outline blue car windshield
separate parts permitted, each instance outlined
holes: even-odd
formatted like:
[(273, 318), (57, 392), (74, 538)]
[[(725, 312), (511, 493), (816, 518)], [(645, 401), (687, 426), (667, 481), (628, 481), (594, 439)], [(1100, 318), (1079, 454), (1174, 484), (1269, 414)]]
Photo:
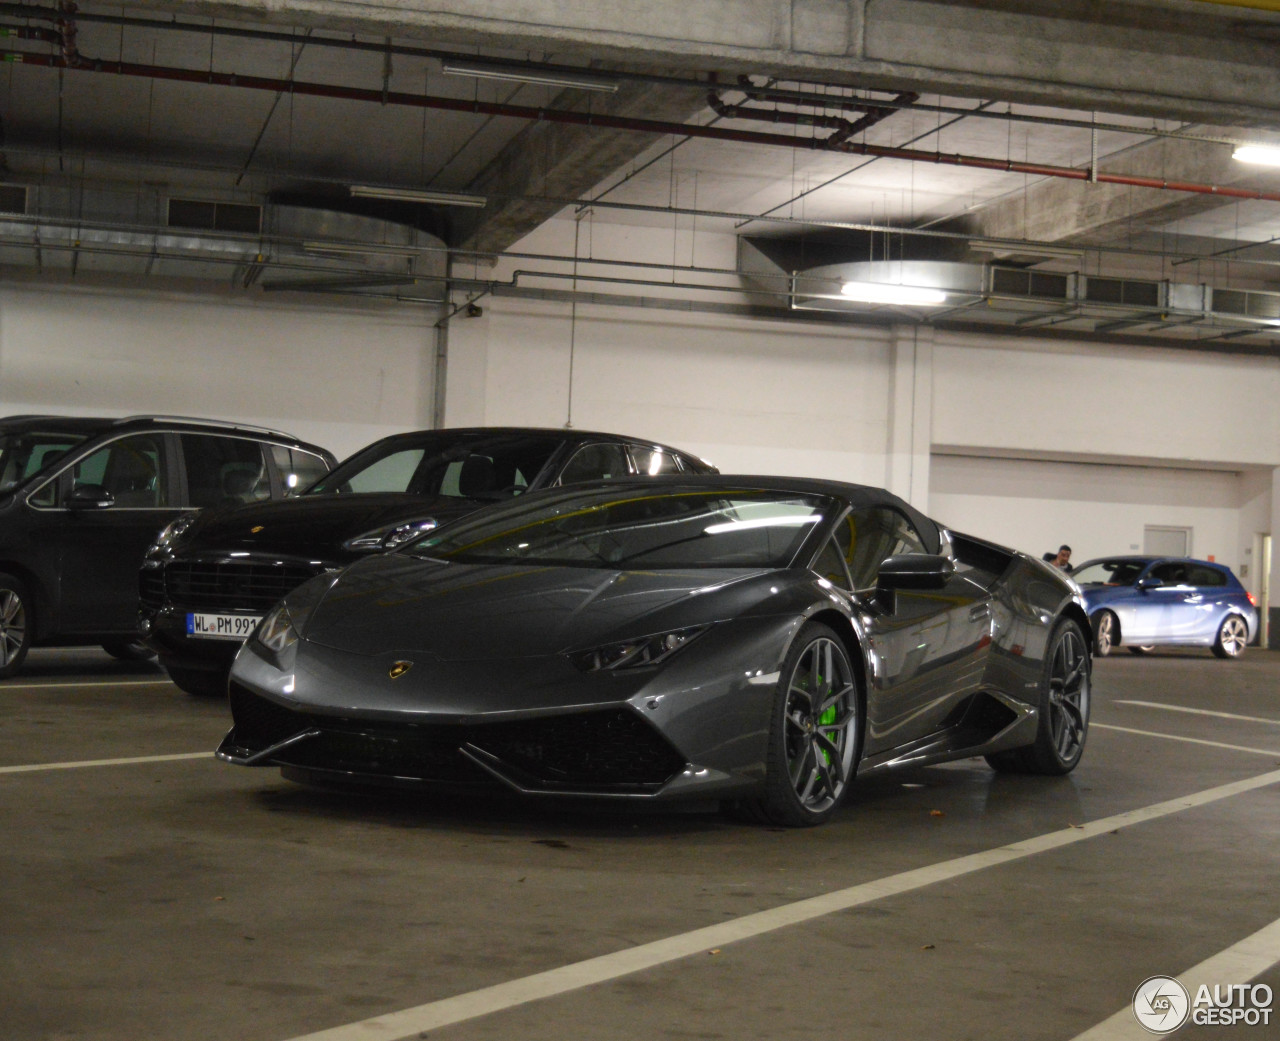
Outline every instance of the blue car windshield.
[(503, 563), (648, 570), (656, 568), (777, 568), (790, 566), (804, 541), (827, 514), (832, 504), (826, 497), (759, 490), (655, 490), (651, 487), (578, 490), (513, 502), (452, 525), (409, 546), (404, 553), (465, 563)]
[(1122, 560), (1101, 560), (1085, 565), (1073, 572), (1071, 577), (1080, 585), (1103, 585), (1129, 586), (1134, 584), (1150, 561), (1123, 559)]
[(50, 467), (71, 449), (88, 438), (87, 434), (50, 431), (0, 435), (0, 492), (8, 491), (32, 476)]

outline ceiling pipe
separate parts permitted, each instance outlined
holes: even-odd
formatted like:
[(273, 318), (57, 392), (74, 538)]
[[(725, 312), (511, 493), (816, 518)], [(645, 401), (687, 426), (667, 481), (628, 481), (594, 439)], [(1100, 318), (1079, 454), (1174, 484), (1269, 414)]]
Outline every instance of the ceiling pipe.
[[(743, 104), (731, 105), (726, 103), (716, 91), (708, 94), (708, 105), (722, 118), (749, 120), (826, 128), (835, 132), (826, 139), (828, 146), (834, 146), (873, 126), (918, 99), (918, 95), (910, 92), (899, 93), (892, 107), (877, 106), (864, 102), (837, 105), (841, 109), (866, 112), (861, 118), (852, 121), (836, 116), (815, 115), (773, 108), (761, 108)], [(751, 100), (771, 100), (767, 91), (744, 91)], [(787, 99), (786, 104), (798, 104)]]
[[(655, 134), (685, 136), (802, 150), (827, 151), (1035, 176), (1104, 183), (1259, 201), (1280, 202), (1280, 193), (1158, 178), (1113, 174), (1083, 169), (978, 156), (871, 145), (866, 143), (803, 137), (586, 112), (349, 87), (328, 84), (103, 60), (82, 58), (78, 70), (183, 82), (289, 93), (383, 105), (388, 104)], [(18, 51), (1, 51), (0, 59), (49, 68), (71, 68), (64, 58)]]

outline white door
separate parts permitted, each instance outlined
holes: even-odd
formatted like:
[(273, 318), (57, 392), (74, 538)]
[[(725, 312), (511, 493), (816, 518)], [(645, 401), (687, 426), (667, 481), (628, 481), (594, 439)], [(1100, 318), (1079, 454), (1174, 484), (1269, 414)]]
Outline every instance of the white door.
[(1164, 557), (1187, 557), (1190, 553), (1192, 529), (1183, 527), (1157, 526), (1144, 526), (1143, 554)]

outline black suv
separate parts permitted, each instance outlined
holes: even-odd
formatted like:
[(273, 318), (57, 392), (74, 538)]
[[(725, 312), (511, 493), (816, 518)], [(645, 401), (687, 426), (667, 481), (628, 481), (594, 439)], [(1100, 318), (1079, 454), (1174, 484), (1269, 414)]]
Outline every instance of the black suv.
[(17, 673), (31, 645), (101, 644), (109, 653), (122, 658), (150, 656), (137, 635), (137, 571), (147, 549), (164, 525), (189, 509), (279, 497), (313, 482), (336, 462), (329, 452), (280, 432), (196, 419), (144, 416), (115, 419), (33, 415), (0, 418), (0, 678)]
[(385, 438), (360, 451), (294, 499), (205, 512), (180, 518), (166, 529), (146, 556), (140, 575), (141, 612), (139, 629), (179, 687), (196, 694), (225, 694), (227, 673), (234, 655), (260, 619), (284, 594), (314, 575), (346, 566), (363, 554), (388, 550), (443, 522), (528, 490), (563, 484), (642, 474), (718, 472), (705, 462), (680, 451), (640, 439), (584, 431), (525, 428), (471, 428), (413, 432)]

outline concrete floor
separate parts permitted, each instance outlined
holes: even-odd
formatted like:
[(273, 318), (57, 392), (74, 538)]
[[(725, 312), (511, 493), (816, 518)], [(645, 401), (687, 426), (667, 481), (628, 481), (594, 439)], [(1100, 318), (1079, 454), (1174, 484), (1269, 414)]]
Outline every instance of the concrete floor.
[[(835, 822), (820, 830), (788, 831), (735, 824), (702, 807), (676, 812), (587, 813), (519, 803), (332, 794), (288, 784), (275, 771), (231, 768), (207, 756), (54, 768), (58, 764), (210, 752), (229, 724), (224, 706), (179, 693), (154, 666), (117, 664), (96, 652), (37, 652), (24, 675), (0, 685), (0, 1036), (7, 1041), (285, 1041), (327, 1029), (326, 1041), (429, 1036), (434, 1041), (610, 1039), (1072, 1039), (1124, 1009), (1145, 977), (1180, 974), (1280, 919), (1280, 776), (1257, 788), (1140, 823), (1074, 833), (1081, 825), (1280, 769), (1280, 653), (1252, 649), (1237, 663), (1190, 651), (1098, 661), (1092, 731), (1082, 766), (1066, 780), (997, 776), (976, 760), (861, 783)], [(1059, 831), (1079, 841), (899, 892), (532, 1002), (496, 1007), (475, 991), (882, 879)], [(363, 1020), (465, 994), (481, 1014), (406, 1034)], [(1280, 1021), (1265, 1027), (1186, 1027), (1179, 1038), (1280, 1038)], [(1273, 1018), (1280, 1020), (1280, 949), (1255, 975), (1277, 993)], [(1256, 718), (1238, 719), (1121, 703), (1129, 699)], [(1147, 1037), (1129, 1017), (1111, 1037)]]

